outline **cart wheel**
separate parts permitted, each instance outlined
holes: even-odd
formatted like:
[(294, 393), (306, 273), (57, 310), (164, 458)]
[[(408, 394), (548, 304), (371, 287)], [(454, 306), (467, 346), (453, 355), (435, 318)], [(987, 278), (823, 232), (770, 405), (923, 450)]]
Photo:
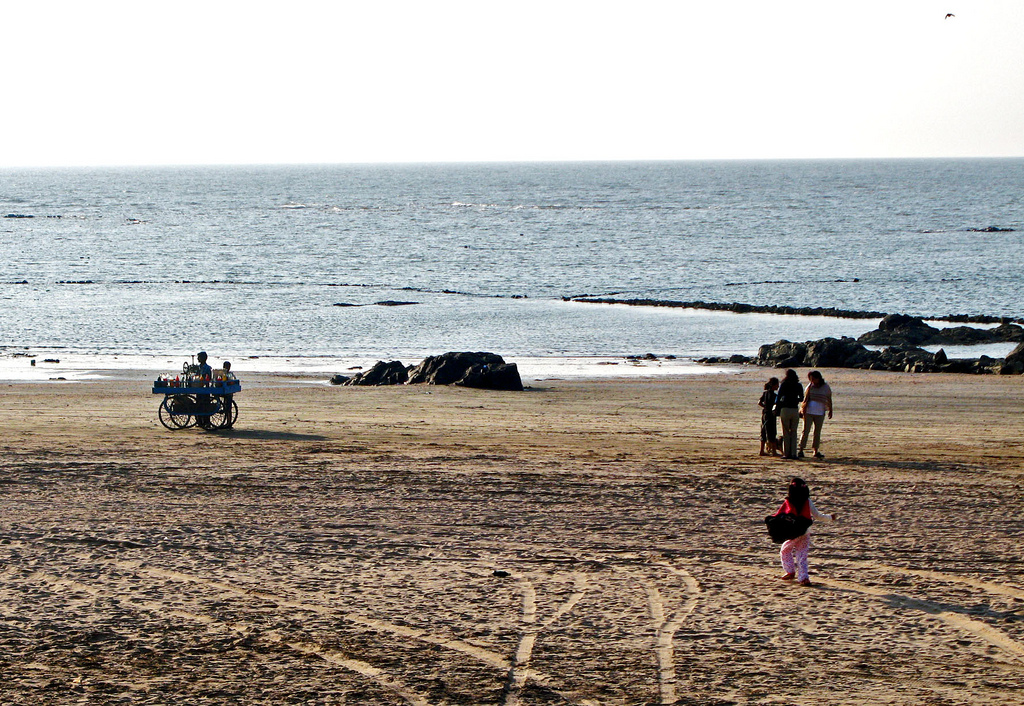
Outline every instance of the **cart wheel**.
[(224, 397), (217, 395), (210, 395), (208, 413), (197, 417), (197, 422), (200, 427), (207, 430), (215, 430), (228, 427), (230, 419), (230, 411)]
[(193, 407), (193, 400), (187, 395), (170, 395), (165, 397), (159, 408), (158, 414), (161, 422), (167, 429), (174, 430), (187, 428), (196, 422), (190, 413)]

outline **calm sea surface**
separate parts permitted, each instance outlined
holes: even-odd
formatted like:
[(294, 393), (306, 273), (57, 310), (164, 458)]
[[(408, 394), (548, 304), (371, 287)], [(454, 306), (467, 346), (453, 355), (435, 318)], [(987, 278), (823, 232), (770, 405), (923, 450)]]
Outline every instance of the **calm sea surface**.
[[(0, 213), (33, 217), (0, 219), (0, 356), (27, 349), (91, 355), (178, 355), (205, 348), (215, 357), (256, 355), (398, 358), (408, 362), (448, 350), (488, 350), (507, 356), (615, 356), (651, 352), (684, 357), (754, 351), (765, 341), (862, 334), (878, 322), (749, 315), (567, 303), (561, 297), (589, 295), (833, 307), (926, 315), (978, 314), (1024, 317), (1024, 160), (930, 160), (926, 161), (846, 161), (340, 166), (38, 170), (0, 171)], [(974, 232), (992, 226), (1014, 231)]]

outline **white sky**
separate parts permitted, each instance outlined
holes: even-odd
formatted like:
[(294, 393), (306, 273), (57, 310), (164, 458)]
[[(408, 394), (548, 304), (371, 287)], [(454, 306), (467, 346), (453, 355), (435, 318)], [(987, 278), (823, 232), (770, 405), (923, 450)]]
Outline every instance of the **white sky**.
[(1024, 156), (1024, 0), (861, 0), (857, 2), (762, 0), (435, 2), (217, 1), (43, 2), (0, 0), (2, 86), (0, 94), (0, 166), (398, 162), (440, 161), (966, 156)]

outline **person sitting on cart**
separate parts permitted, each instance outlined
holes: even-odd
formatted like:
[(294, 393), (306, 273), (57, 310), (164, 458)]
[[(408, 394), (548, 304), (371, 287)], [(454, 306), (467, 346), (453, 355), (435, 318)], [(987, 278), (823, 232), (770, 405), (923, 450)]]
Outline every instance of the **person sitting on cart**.
[(200, 351), (197, 356), (198, 364), (198, 375), (202, 378), (212, 377), (212, 367), (207, 363), (208, 357), (207, 353), (204, 351)]
[[(224, 428), (232, 428), (235, 420), (235, 408), (233, 402), (233, 394), (225, 394), (223, 396), (226, 413), (225, 423)], [(224, 380), (229, 384), (237, 379), (235, 375), (231, 372), (231, 365), (230, 361), (223, 361), (222, 366), (224, 373)]]

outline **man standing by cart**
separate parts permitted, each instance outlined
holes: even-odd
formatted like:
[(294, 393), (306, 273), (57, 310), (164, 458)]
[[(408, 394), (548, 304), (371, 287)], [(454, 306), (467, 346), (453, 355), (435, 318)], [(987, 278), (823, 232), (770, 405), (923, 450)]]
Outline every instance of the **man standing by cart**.
[(206, 379), (212, 375), (212, 367), (207, 363), (208, 357), (207, 353), (204, 351), (200, 351), (197, 356), (198, 364), (198, 373), (201, 379)]

